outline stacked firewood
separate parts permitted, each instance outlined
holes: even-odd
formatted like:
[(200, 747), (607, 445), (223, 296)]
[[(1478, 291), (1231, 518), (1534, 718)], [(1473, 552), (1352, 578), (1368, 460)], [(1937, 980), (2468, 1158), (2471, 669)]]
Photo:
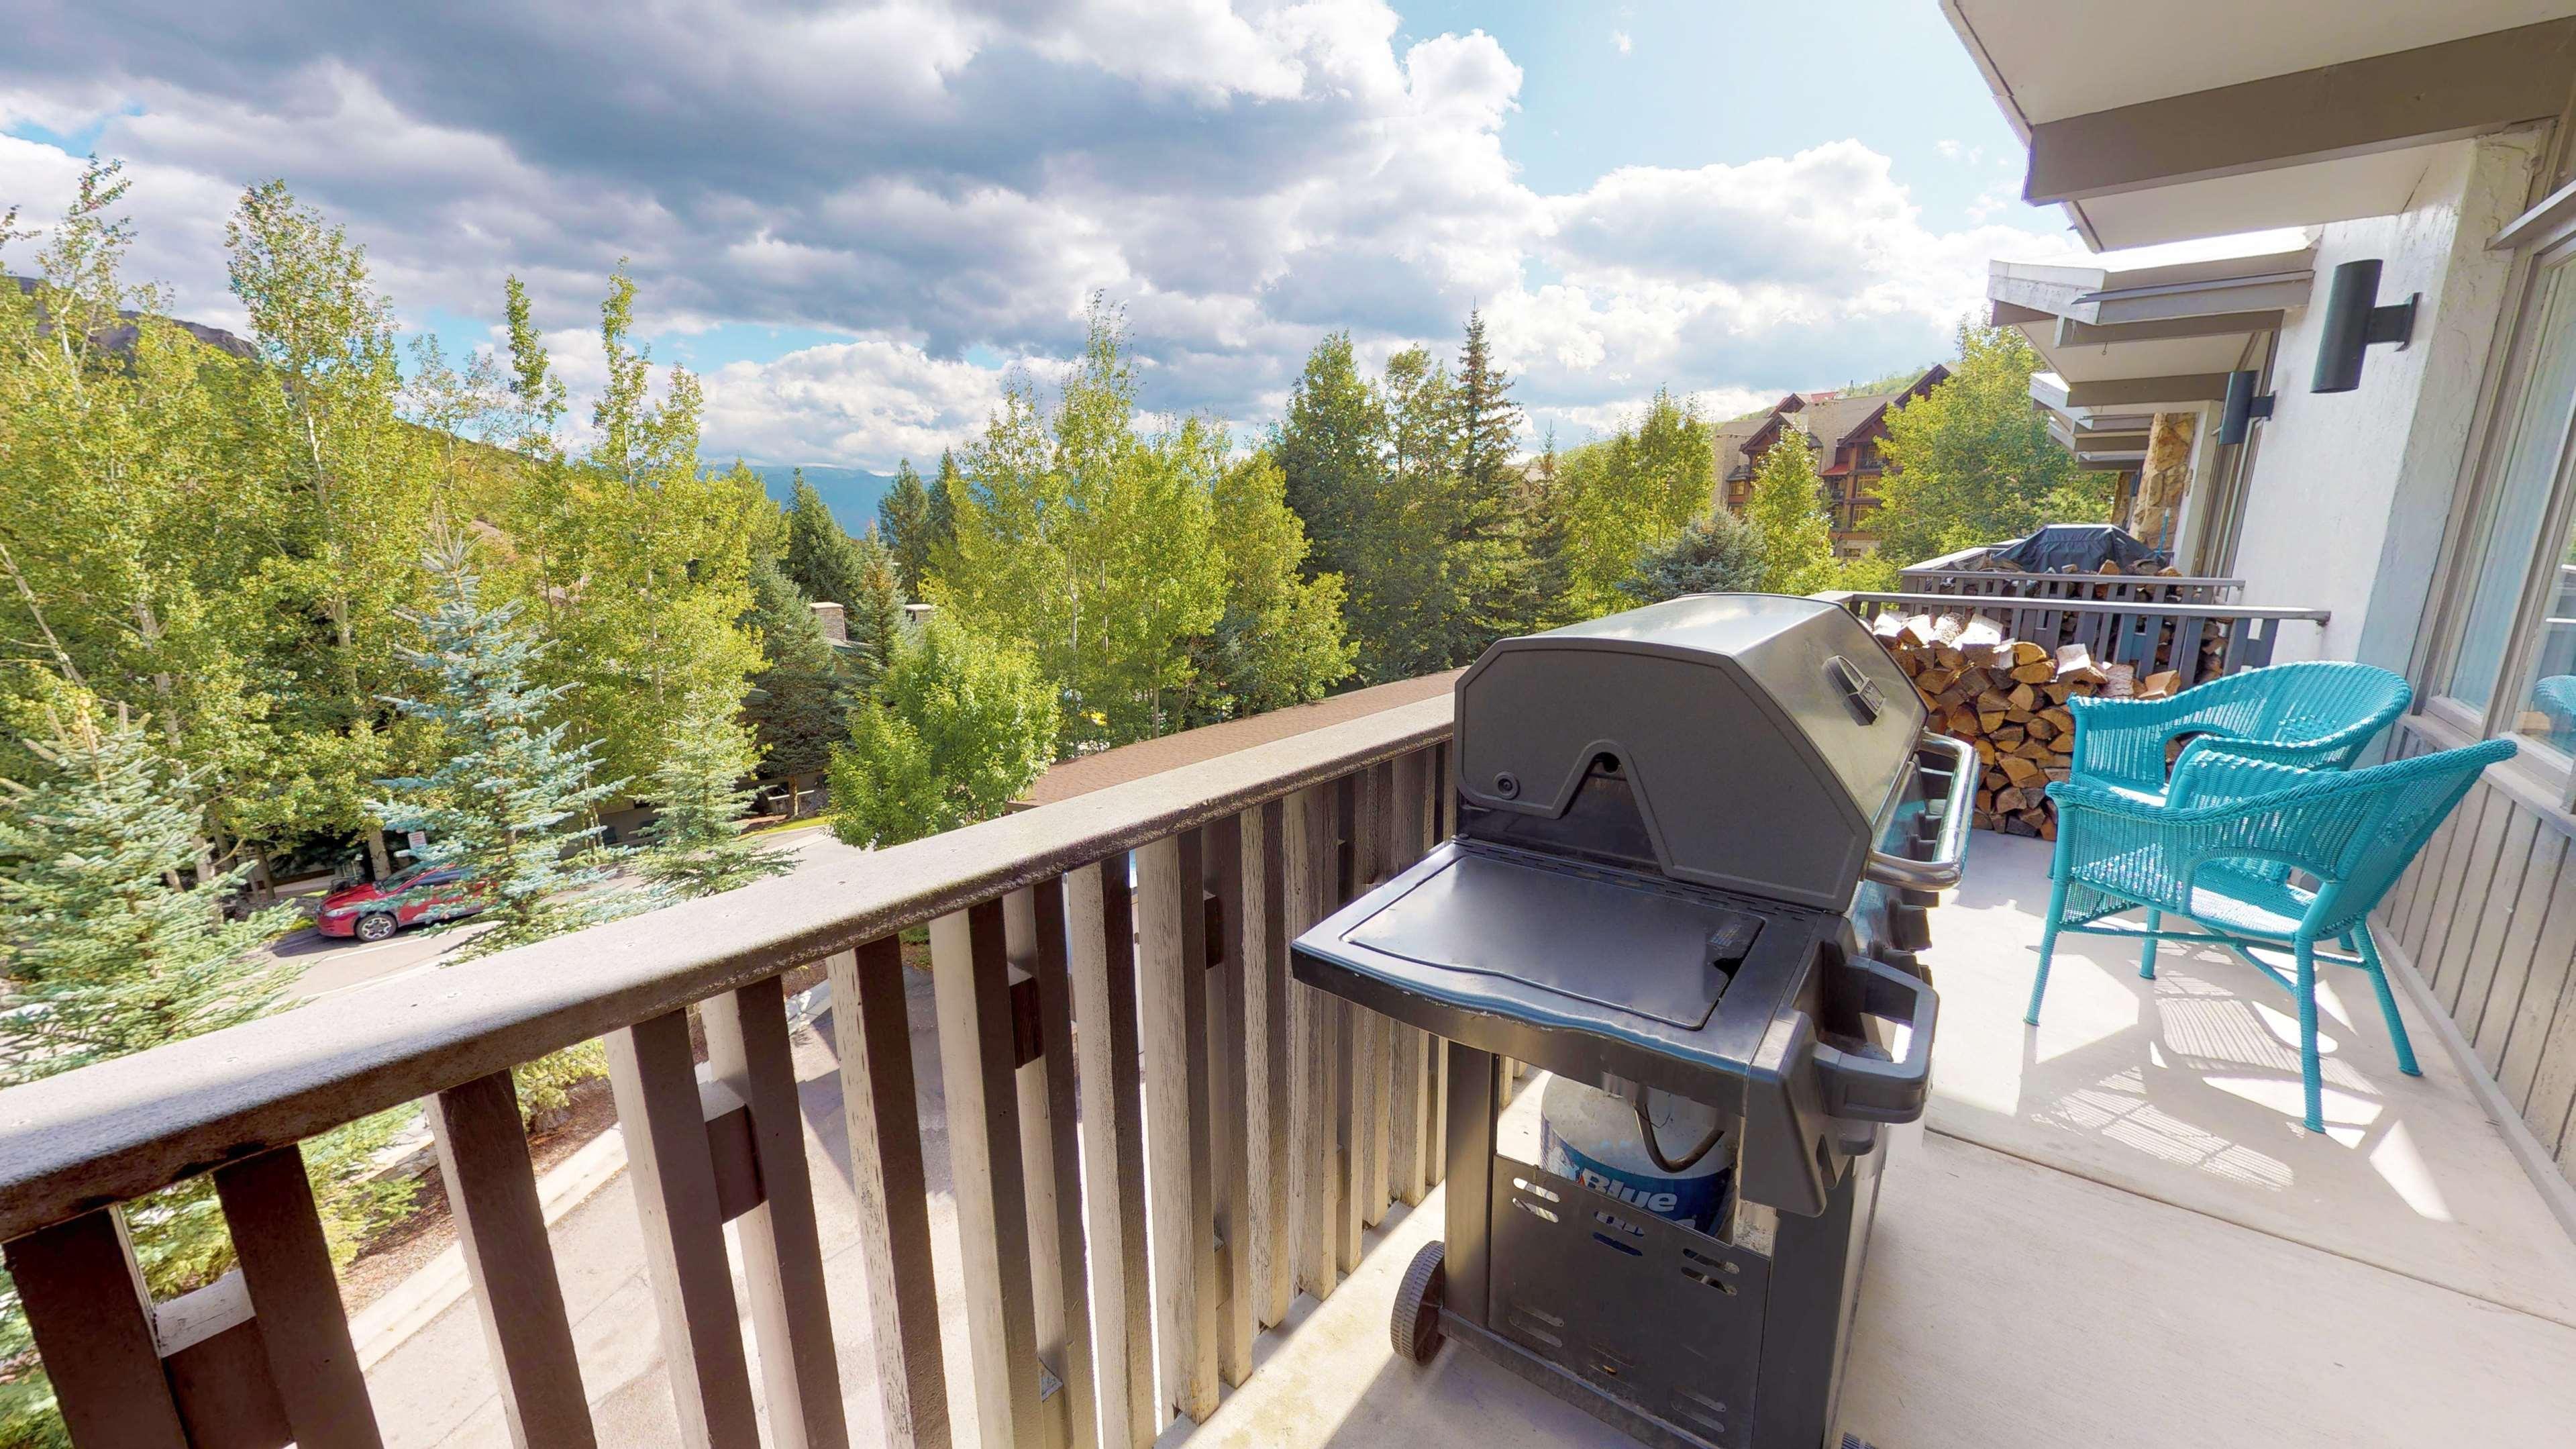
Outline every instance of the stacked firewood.
[(2067, 779), (2074, 745), (2070, 699), (2079, 697), (2162, 698), (2179, 690), (2179, 675), (2169, 670), (2140, 678), (2131, 664), (2097, 662), (2083, 644), (2066, 644), (2053, 649), (2035, 641), (2005, 638), (2000, 625), (1989, 619), (1953, 614), (1888, 614), (1876, 618), (1872, 631), (1911, 680), (1929, 715), (1927, 727), (1973, 744), (1982, 766), (1973, 824), (2006, 833), (2055, 839), (2055, 811), (2044, 790), (2049, 782)]

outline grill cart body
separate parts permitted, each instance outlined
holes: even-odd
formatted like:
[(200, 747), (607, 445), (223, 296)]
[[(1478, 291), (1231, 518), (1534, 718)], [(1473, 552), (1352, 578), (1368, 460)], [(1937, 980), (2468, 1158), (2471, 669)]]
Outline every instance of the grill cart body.
[[(1453, 1337), (1653, 1445), (1814, 1449), (1829, 1434), (1889, 1125), (1921, 1116), (1937, 1000), (1914, 961), (1927, 894), (1957, 879), (1976, 761), (1953, 741), (1923, 735), (1921, 705), (1899, 670), (1847, 612), (1815, 601), (1759, 594), (1688, 597), (1491, 647), (1457, 685), (1455, 837), (1305, 933), (1291, 953), (1296, 979), (1446, 1039), (1446, 1235), (1417, 1261), (1397, 1307), (1397, 1345), (1421, 1357)], [(1631, 1096), (1669, 1092), (1717, 1111), (1733, 1193), (1708, 1234), (1497, 1150), (1507, 1058)]]

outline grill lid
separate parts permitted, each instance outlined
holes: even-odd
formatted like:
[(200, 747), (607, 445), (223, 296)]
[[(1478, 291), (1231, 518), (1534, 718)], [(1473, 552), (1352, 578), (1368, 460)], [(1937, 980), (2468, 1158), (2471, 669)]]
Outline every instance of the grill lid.
[(1848, 904), (1888, 807), (1906, 781), (1925, 714), (1910, 684), (1857, 619), (1831, 603), (1786, 595), (1694, 595), (1541, 634), (1497, 641), (1458, 682), (1460, 835), (1634, 862), (1671, 878), (1835, 910)]

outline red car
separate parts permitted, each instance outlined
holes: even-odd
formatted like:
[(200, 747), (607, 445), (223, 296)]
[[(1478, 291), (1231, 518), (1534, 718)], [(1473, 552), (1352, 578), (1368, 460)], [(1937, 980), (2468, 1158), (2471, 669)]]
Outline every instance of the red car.
[(361, 884), (332, 893), (323, 901), (315, 926), (321, 935), (376, 942), (389, 938), (402, 927), (469, 916), (485, 908), (486, 886), (468, 880), (464, 868), (414, 865), (380, 882)]

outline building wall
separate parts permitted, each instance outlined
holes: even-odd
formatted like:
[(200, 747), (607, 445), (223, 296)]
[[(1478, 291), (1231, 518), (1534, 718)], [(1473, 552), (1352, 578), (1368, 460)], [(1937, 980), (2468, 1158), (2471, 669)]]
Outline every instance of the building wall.
[[(2408, 212), (2323, 227), (2312, 302), (2281, 333), (2275, 415), (2264, 429), (2248, 492), (2234, 572), (2246, 579), (2248, 603), (2327, 607), (2334, 617), (2324, 629), (2285, 629), (2278, 658), (2347, 658), (2406, 670), (2476, 408), (2477, 395), (2505, 298), (2510, 258), (2485, 250), (2486, 239), (2525, 208), (2540, 141), (2529, 132), (2455, 142), (2428, 168)], [(2408, 348), (2371, 347), (2357, 391), (2319, 396), (2307, 390), (2333, 269), (2346, 261), (2381, 258), (2380, 302), (2422, 294)]]

